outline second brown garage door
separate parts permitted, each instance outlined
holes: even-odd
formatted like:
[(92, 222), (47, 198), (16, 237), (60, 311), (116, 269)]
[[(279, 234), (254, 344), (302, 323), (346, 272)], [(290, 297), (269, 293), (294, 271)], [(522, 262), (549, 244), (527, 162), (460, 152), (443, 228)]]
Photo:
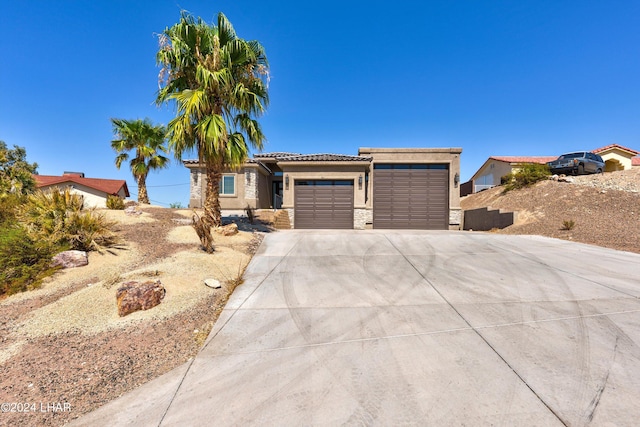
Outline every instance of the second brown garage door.
[(299, 229), (353, 229), (353, 222), (354, 190), (353, 181), (341, 180), (295, 180), (294, 228)]
[(373, 191), (373, 227), (387, 229), (448, 229), (449, 217), (449, 176), (448, 165), (444, 164), (374, 164)]

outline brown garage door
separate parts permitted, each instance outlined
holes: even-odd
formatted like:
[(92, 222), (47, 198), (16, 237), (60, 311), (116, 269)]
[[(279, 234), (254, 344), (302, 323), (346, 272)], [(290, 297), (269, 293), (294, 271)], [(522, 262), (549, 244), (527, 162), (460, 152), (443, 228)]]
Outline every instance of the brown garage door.
[(449, 217), (449, 176), (448, 165), (444, 164), (375, 164), (373, 182), (373, 228), (394, 229), (448, 229)]
[(353, 202), (354, 192), (353, 181), (343, 180), (295, 180), (295, 201), (294, 228), (299, 229), (353, 229)]

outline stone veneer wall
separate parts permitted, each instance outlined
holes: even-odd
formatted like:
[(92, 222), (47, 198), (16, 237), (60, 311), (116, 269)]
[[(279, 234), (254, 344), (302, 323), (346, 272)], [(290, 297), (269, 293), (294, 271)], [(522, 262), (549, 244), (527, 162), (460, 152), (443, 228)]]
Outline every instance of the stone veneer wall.
[(460, 225), (462, 224), (462, 210), (460, 209), (450, 209), (449, 217), (449, 221), (450, 229), (460, 229)]
[(245, 200), (251, 199), (256, 200), (258, 199), (258, 172), (254, 169), (246, 168), (244, 174), (244, 183), (245, 189), (244, 194)]
[(372, 224), (373, 218), (373, 214), (372, 210), (368, 209), (354, 209), (354, 229), (365, 229), (367, 223)]
[(200, 169), (195, 168), (190, 170), (190, 204), (194, 201), (200, 201), (200, 204), (202, 204), (202, 181), (203, 175)]
[(295, 220), (294, 213), (294, 209), (290, 208), (286, 209), (286, 210), (288, 214), (291, 228), (294, 229), (295, 227), (294, 218)]

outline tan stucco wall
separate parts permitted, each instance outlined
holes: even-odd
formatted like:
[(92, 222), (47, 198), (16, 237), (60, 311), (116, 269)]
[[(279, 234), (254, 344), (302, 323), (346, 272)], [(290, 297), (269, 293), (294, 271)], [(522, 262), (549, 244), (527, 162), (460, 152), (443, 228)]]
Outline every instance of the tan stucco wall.
[(608, 172), (620, 170), (627, 170), (632, 168), (632, 160), (633, 155), (623, 151), (615, 149), (611, 151), (605, 152), (604, 154), (600, 153), (601, 157), (605, 162), (605, 172)]
[[(475, 188), (476, 185), (492, 185), (496, 186), (501, 184), (501, 177), (510, 173), (515, 170), (510, 163), (496, 160), (494, 159), (489, 159), (476, 173), (473, 178), (474, 192), (478, 192)], [(484, 181), (483, 177), (489, 177)], [(490, 182), (490, 184), (484, 184)]]
[[(72, 193), (80, 195), (83, 197), (83, 206), (86, 208), (106, 208), (107, 193), (76, 183), (71, 184), (63, 183), (65, 184), (42, 187), (39, 189), (46, 191), (56, 187), (63, 191), (68, 187), (72, 187)], [(118, 195), (124, 199), (126, 196), (123, 188), (119, 191)]]
[[(365, 208), (365, 174), (369, 166), (368, 162), (328, 162), (324, 163), (316, 162), (311, 163), (301, 162), (280, 162), (279, 164), (283, 171), (283, 208), (293, 208), (295, 199), (295, 180), (350, 180), (354, 181), (354, 209)], [(362, 186), (360, 187), (358, 183), (358, 178), (362, 175)], [(289, 186), (286, 185), (287, 175), (289, 179)]]
[[(235, 175), (235, 194), (231, 195), (219, 194), (219, 200), (222, 210), (242, 210), (249, 206), (252, 208), (268, 208), (270, 191), (268, 189), (268, 181), (267, 172), (262, 168), (254, 164), (248, 164), (235, 171), (230, 171), (224, 175)], [(192, 165), (187, 165), (190, 171), (191, 181), (190, 199), (189, 206), (198, 208), (203, 206), (206, 195), (206, 175), (203, 168)], [(248, 171), (257, 171), (258, 181), (258, 198), (246, 198), (245, 191), (245, 182), (246, 176)]]

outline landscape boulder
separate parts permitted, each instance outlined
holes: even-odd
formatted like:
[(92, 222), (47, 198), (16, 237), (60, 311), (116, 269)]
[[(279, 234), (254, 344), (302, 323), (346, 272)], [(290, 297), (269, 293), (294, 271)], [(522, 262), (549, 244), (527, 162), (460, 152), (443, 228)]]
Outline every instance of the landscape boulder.
[(230, 236), (234, 235), (238, 233), (238, 228), (237, 224), (233, 223), (230, 224), (218, 227), (214, 230), (219, 234), (225, 236)]
[(69, 250), (60, 253), (54, 256), (52, 260), (52, 266), (56, 267), (60, 266), (62, 268), (71, 268), (84, 266), (88, 264), (88, 259), (87, 252), (83, 251), (73, 250)]
[(165, 295), (166, 291), (159, 280), (155, 281), (149, 281), (141, 283), (136, 281), (132, 281), (124, 283), (117, 289), (116, 296), (119, 316), (122, 317), (139, 310), (147, 310), (160, 304)]

